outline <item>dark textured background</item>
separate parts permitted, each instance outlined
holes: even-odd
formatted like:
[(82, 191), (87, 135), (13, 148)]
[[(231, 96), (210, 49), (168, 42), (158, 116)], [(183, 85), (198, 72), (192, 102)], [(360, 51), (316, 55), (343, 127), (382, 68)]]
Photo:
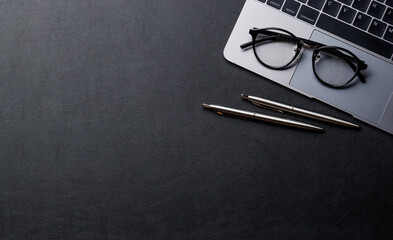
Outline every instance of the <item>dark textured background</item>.
[(258, 108), (240, 99), (240, 93), (257, 95), (292, 103), (359, 123), (344, 113), (314, 100), (302, 96), (229, 63), (223, 57), (223, 50), (244, 1), (120, 0), (0, 0), (0, 239), (341, 239), (393, 239), (393, 136), (362, 123), (362, 130), (358, 131), (307, 120), (328, 130), (324, 133), (315, 133), (256, 122), (221, 117), (200, 107), (203, 102), (261, 111), (266, 113), (279, 114)]

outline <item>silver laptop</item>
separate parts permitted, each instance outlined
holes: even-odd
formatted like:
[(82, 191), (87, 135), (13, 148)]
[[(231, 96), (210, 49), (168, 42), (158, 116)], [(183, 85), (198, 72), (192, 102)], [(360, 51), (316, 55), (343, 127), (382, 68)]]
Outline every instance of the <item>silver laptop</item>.
[[(342, 110), (361, 120), (385, 131), (393, 134), (393, 0), (273, 0), (246, 0), (245, 4), (231, 34), (224, 50), (224, 55), (227, 60), (233, 63), (307, 96), (317, 99)], [(240, 45), (251, 41), (250, 28), (269, 28), (274, 27), (287, 30), (297, 37), (307, 39), (330, 46), (336, 46), (349, 50), (368, 65), (367, 69), (362, 71), (367, 83), (356, 81), (349, 87), (338, 89), (329, 87), (319, 81), (313, 71), (313, 50), (304, 50), (300, 60), (294, 65), (283, 70), (273, 70), (262, 65), (255, 56), (253, 49), (241, 49)], [(265, 56), (276, 57), (276, 49), (264, 49)]]

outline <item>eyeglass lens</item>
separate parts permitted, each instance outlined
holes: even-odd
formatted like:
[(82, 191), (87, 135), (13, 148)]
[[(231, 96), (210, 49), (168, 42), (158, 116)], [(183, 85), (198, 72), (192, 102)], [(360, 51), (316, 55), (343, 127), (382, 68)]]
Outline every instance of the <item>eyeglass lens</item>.
[[(346, 85), (353, 77), (354, 79), (355, 72), (357, 68), (357, 63), (348, 60), (348, 58), (344, 59), (343, 56), (349, 56), (342, 52), (338, 54), (331, 54), (331, 52), (321, 50), (317, 54), (314, 61), (314, 65), (315, 73), (321, 80), (330, 85), (338, 87)], [(340, 50), (334, 50), (338, 52)]]
[[(256, 37), (256, 42), (261, 41), (260, 43), (255, 44), (255, 51), (260, 60), (264, 63), (272, 67), (279, 68), (285, 66), (292, 61), (295, 56), (296, 51), (297, 47), (297, 43), (295, 39), (283, 32), (275, 31), (279, 35), (273, 36), (267, 36), (263, 34), (258, 34), (257, 39)], [(270, 52), (276, 53), (273, 55), (267, 54)]]

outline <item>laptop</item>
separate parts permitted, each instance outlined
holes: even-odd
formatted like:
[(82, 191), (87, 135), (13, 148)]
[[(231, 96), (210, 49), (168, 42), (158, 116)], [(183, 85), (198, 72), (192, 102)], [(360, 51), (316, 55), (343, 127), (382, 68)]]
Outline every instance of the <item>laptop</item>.
[[(223, 56), (229, 61), (308, 97), (317, 99), (346, 112), (358, 119), (387, 132), (393, 134), (393, 0), (263, 0), (246, 0), (243, 8), (225, 47)], [(241, 44), (251, 41), (249, 30), (254, 27), (259, 28), (275, 27), (284, 29), (289, 31), (298, 37), (308, 39), (331, 46), (338, 46), (349, 50), (368, 65), (367, 69), (363, 71), (367, 81), (363, 84), (359, 82), (347, 88), (339, 89), (331, 88), (318, 81), (312, 69), (312, 50), (305, 50), (300, 60), (293, 66), (284, 70), (272, 70), (262, 65), (256, 58), (252, 49), (246, 50), (240, 48)], [(265, 53), (274, 56), (274, 49)]]

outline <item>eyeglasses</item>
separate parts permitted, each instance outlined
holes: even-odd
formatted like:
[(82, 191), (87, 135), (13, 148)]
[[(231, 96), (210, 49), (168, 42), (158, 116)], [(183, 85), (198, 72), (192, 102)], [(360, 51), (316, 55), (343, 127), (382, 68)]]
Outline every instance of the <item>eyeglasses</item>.
[[(277, 70), (283, 70), (291, 67), (300, 59), (305, 48), (313, 49), (312, 62), (313, 71), (317, 79), (327, 86), (335, 88), (343, 88), (352, 86), (353, 80), (357, 77), (362, 83), (366, 82), (365, 78), (360, 71), (365, 70), (367, 66), (364, 61), (359, 59), (356, 55), (344, 48), (333, 46), (329, 46), (310, 40), (296, 37), (295, 35), (286, 30), (278, 28), (266, 28), (260, 29), (252, 28), (249, 32), (252, 37), (252, 41), (245, 43), (240, 46), (243, 49), (247, 49), (252, 46), (255, 56), (262, 65), (270, 69)], [(275, 55), (265, 53), (272, 52), (274, 50)]]

